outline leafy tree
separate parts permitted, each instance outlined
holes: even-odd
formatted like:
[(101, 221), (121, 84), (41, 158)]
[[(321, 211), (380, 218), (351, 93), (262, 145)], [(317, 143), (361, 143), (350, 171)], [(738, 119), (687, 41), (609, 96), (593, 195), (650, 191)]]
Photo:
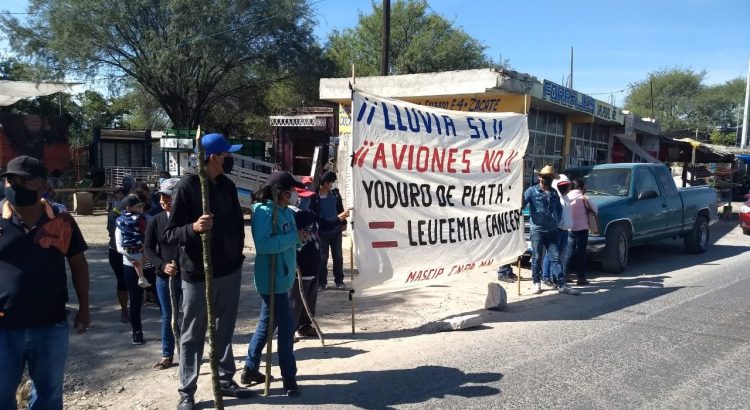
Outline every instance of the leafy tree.
[[(426, 0), (397, 0), (391, 7), (389, 74), (406, 74), (492, 67), (507, 67), (510, 63), (506, 60), (495, 62), (485, 54), (487, 47), (441, 16), (427, 12), (428, 4)], [(382, 47), (382, 5), (372, 2), (373, 10), (371, 14), (359, 13), (359, 21), (357, 27), (331, 33), (329, 37), (327, 55), (336, 64), (337, 76), (347, 76), (351, 74), (351, 65), (355, 64), (356, 75), (367, 76), (378, 75), (380, 71), (380, 59)]]
[(719, 145), (734, 146), (737, 142), (737, 135), (733, 132), (725, 133), (719, 130), (714, 130), (709, 137), (711, 143)]
[(706, 72), (695, 72), (688, 69), (676, 68), (668, 70), (662, 70), (651, 73), (646, 80), (630, 84), (630, 92), (625, 101), (625, 108), (643, 117), (651, 117), (651, 87), (653, 83), (653, 94), (654, 116), (660, 121), (662, 129), (666, 131), (689, 128), (697, 117), (697, 109), (695, 100), (701, 91)]
[(733, 128), (737, 126), (738, 119), (742, 122), (742, 112), (744, 100), (745, 83), (744, 79), (737, 78), (721, 84), (705, 87), (696, 99), (697, 127), (704, 125), (709, 129), (718, 127), (722, 129)]
[(739, 77), (723, 84), (707, 86), (702, 83), (707, 75), (706, 71), (698, 72), (687, 69), (675, 68), (650, 73), (646, 80), (630, 84), (630, 92), (625, 101), (625, 108), (644, 117), (651, 117), (651, 84), (653, 84), (653, 93), (654, 115), (659, 120), (664, 131), (686, 129), (710, 132), (718, 127), (724, 129), (737, 126), (737, 118), (741, 113), (745, 85), (745, 81)]
[(80, 74), (123, 76), (134, 80), (159, 103), (175, 126), (194, 128), (215, 107), (226, 99), (249, 93), (258, 93), (277, 81), (294, 76), (297, 69), (306, 69), (307, 57), (314, 44), (307, 0), (244, 0), (209, 2), (198, 0), (30, 0), (29, 10), (35, 12), (24, 22), (7, 13), (0, 17), (0, 24), (14, 50), (31, 57), (34, 61)]

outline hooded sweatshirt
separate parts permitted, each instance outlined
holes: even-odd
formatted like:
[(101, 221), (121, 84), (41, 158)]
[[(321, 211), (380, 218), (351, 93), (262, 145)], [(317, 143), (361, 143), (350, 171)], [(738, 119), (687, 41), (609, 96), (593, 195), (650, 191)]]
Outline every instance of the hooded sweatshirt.
[[(274, 205), (272, 201), (257, 203), (252, 206), (253, 214), (251, 227), (256, 253), (254, 278), (256, 290), (261, 294), (266, 295), (270, 294), (269, 285), (269, 278), (271, 256), (275, 254), (275, 294), (287, 293), (291, 287), (296, 277), (296, 252), (298, 244), (298, 234), (293, 210), (289, 208), (282, 208)], [(277, 233), (273, 234), (272, 217), (274, 206), (277, 211)]]

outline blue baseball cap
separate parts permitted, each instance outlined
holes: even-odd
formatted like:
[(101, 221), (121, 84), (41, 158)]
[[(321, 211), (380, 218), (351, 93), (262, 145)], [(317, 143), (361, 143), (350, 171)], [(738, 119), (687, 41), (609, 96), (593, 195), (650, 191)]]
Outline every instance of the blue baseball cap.
[[(219, 154), (224, 152), (228, 152), (230, 153), (238, 151), (242, 148), (242, 144), (231, 145), (222, 134), (217, 133), (205, 134), (201, 139), (201, 143), (205, 149), (206, 158), (213, 154)], [(197, 153), (197, 146), (196, 151)]]

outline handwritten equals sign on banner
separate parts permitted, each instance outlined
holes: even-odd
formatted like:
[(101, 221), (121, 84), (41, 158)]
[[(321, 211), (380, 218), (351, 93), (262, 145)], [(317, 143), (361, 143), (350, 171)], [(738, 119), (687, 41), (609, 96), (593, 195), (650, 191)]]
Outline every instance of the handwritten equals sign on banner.
[[(369, 229), (395, 229), (395, 221), (378, 221), (376, 222), (369, 222), (368, 225)], [(373, 241), (371, 244), (373, 249), (388, 248), (393, 248), (398, 247), (398, 241)]]

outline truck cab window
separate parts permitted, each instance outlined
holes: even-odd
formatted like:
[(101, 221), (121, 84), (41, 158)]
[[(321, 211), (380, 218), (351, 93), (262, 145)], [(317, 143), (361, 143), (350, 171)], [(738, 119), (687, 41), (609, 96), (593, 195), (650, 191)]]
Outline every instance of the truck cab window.
[(635, 193), (636, 197), (649, 190), (653, 190), (660, 195), (660, 190), (653, 174), (649, 169), (645, 168), (639, 168), (637, 171)]

